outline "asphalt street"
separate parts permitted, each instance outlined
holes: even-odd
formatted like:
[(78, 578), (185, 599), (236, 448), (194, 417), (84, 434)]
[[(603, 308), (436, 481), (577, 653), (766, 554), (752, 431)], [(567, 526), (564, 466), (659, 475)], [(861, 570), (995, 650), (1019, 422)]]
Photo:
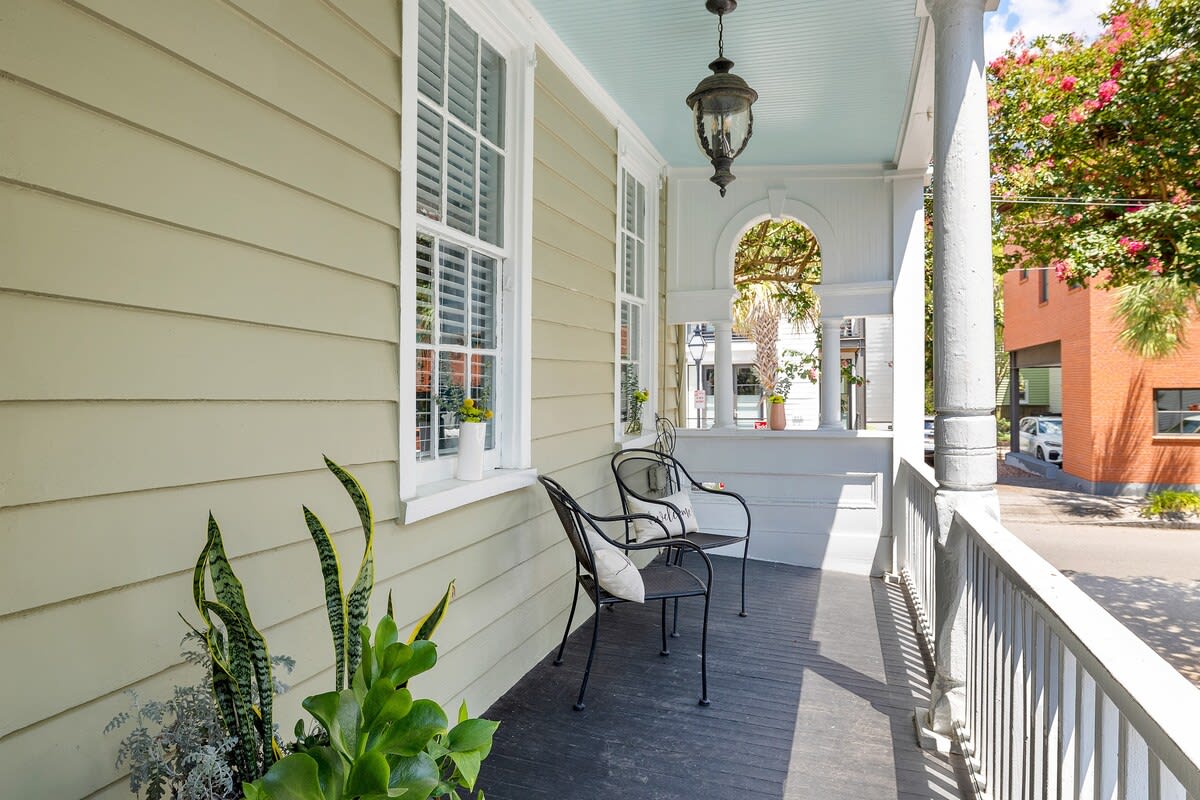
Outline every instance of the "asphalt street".
[(1140, 637), (1195, 684), (1200, 687), (1200, 524), (1183, 528), (1147, 527), (1137, 514), (1139, 506), (1136, 500), (1092, 496), (1055, 488), (1053, 483), (1001, 464), (998, 489), (1003, 524)]

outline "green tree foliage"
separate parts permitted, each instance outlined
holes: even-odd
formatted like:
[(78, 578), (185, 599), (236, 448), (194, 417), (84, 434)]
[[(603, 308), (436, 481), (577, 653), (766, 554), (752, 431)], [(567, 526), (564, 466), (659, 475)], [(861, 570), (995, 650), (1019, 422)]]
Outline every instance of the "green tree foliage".
[(734, 282), (738, 292), (733, 309), (734, 328), (740, 333), (751, 337), (756, 345), (755, 370), (765, 393), (770, 396), (775, 390), (780, 367), (777, 346), (779, 324), (783, 319), (794, 323), (807, 320), (815, 323), (819, 308), (818, 298), (811, 288), (821, 280), (821, 260), (818, 242), (810, 230), (796, 221), (767, 219), (753, 226), (742, 237), (735, 255)]
[[(996, 266), (1008, 270), (1025, 261), (1052, 269), (1059, 280), (1105, 288), (1126, 287), (1138, 296), (1118, 309), (1129, 331), (1122, 341), (1147, 357), (1173, 351), (1200, 292), (1200, 101), (1200, 0), (1112, 0), (1102, 33), (1089, 44), (1072, 35), (1039, 38), (1029, 43), (1019, 37), (987, 69), (994, 194), (1001, 198), (995, 214), (997, 241), (1007, 245)], [(1180, 286), (1190, 291), (1184, 315), (1147, 316), (1145, 298), (1162, 292), (1178, 301)]]

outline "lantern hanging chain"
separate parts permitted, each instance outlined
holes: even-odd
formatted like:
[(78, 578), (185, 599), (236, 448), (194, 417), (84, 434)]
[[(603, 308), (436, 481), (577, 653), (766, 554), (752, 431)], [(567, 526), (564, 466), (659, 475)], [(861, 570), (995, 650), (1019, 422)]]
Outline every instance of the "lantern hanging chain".
[(718, 14), (719, 26), (719, 38), (718, 42), (719, 46), (719, 58), (723, 58), (723, 14)]

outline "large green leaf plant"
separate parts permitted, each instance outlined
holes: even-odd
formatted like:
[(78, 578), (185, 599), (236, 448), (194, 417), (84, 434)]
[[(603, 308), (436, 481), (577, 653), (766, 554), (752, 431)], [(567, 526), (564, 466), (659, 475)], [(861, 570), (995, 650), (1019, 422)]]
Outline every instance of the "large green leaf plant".
[(418, 639), (410, 643), (399, 642), (394, 618), (385, 615), (377, 625), (372, 643), (370, 630), (364, 625), (359, 632), (362, 658), (348, 688), (307, 697), (303, 703), (328, 736), (328, 745), (307, 746), (277, 762), (260, 780), (242, 786), (248, 800), (374, 800), (403, 796), (413, 798), (456, 796), (456, 787), (473, 789), (483, 760), (489, 754), (497, 722), (469, 718), (464, 704), (452, 729), (445, 712), (434, 700), (415, 699), (406, 687), (409, 679), (434, 667), (437, 649), (432, 642)]
[[(216, 705), (227, 733), (234, 738), (237, 768), (247, 800), (370, 800), (403, 796), (411, 800), (458, 796), (459, 787), (473, 791), (482, 763), (490, 751), (496, 722), (469, 718), (464, 703), (452, 728), (444, 710), (433, 700), (412, 698), (408, 680), (433, 668), (437, 660), (436, 645), (430, 640), (453, 598), (453, 580), (435, 607), (419, 621), (407, 643), (399, 641), (390, 595), (386, 613), (373, 632), (364, 624), (374, 581), (373, 524), (370, 503), (359, 482), (347, 471), (326, 457), (326, 465), (344, 487), (358, 511), (365, 538), (364, 556), (350, 593), (343, 594), (340, 562), (331, 537), (316, 516), (306, 506), (303, 513), (320, 557), (335, 663), (334, 690), (306, 698), (302, 703), (319, 727), (305, 736), (303, 722), (296, 724), (297, 741), (284, 750), (274, 733), (271, 699), (274, 684), (266, 641), (253, 624), (243, 588), (227, 558), (218, 524), (210, 513), (207, 540), (194, 572), (194, 599), (204, 626), (200, 632), (209, 656)], [(208, 597), (206, 576), (210, 579), (216, 598)]]

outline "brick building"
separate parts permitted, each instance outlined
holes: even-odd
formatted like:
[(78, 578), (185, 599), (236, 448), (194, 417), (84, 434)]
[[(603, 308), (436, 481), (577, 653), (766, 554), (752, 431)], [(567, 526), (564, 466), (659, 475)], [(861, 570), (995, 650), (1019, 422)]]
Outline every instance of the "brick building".
[(1151, 487), (1200, 486), (1200, 323), (1192, 323), (1188, 346), (1169, 358), (1149, 361), (1132, 355), (1117, 342), (1122, 326), (1114, 317), (1115, 294), (1097, 289), (1072, 289), (1042, 269), (1009, 271), (1004, 280), (1005, 322), (1004, 343), (1014, 369), (1061, 365), (1063, 433), (1063, 476), (1068, 483), (1087, 491), (1105, 494), (1141, 494)]

